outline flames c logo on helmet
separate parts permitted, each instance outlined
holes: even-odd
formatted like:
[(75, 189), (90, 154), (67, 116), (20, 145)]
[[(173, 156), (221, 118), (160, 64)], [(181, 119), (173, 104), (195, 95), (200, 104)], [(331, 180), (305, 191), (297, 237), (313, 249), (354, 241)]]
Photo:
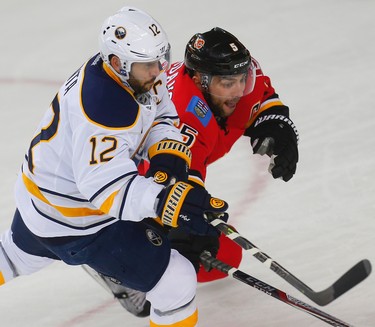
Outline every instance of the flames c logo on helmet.
[(124, 39), (126, 35), (126, 31), (124, 27), (119, 27), (115, 30), (115, 34), (114, 32), (116, 38), (120, 40)]
[(195, 40), (194, 44), (194, 48), (198, 49), (198, 50), (202, 48), (204, 46), (205, 42), (206, 41), (199, 37)]
[(211, 198), (210, 200), (210, 204), (213, 208), (218, 209), (222, 208), (223, 206), (224, 208), (225, 202), (223, 200), (216, 198)]

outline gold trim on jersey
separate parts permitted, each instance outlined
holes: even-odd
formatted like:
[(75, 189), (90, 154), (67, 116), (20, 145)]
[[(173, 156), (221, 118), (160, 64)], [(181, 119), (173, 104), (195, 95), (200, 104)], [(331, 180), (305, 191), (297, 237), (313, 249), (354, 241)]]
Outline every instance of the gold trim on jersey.
[[(86, 216), (99, 215), (103, 215), (106, 213), (101, 210), (97, 209), (83, 208), (73, 208), (57, 206), (52, 204), (42, 193), (37, 185), (29, 178), (22, 172), (22, 176), (24, 184), (29, 193), (30, 193), (43, 202), (47, 204), (55, 209), (59, 212), (66, 217), (73, 218), (80, 218)], [(107, 210), (109, 205), (112, 205), (114, 196), (116, 195), (115, 192), (109, 198), (105, 200), (102, 206)]]
[(111, 208), (113, 204), (115, 198), (119, 192), (120, 191), (116, 191), (110, 195), (103, 203), (100, 208), (101, 211), (107, 214), (109, 214)]
[(246, 123), (245, 128), (245, 129), (251, 126), (256, 119), (259, 115), (259, 114), (268, 109), (274, 106), (284, 106), (284, 104), (278, 99), (272, 99), (265, 101), (260, 107), (256, 114)]
[(134, 96), (134, 91), (125, 85), (124, 84), (121, 80), (111, 69), (104, 61), (103, 64), (103, 68), (106, 73), (120, 86), (124, 89), (136, 100)]

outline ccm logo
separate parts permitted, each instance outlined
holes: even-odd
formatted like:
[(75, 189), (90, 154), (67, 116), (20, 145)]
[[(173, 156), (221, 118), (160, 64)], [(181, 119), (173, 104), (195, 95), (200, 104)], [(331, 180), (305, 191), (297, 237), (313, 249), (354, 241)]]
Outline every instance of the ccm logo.
[(247, 62), (249, 61), (244, 61), (246, 62), (239, 63), (234, 65), (234, 68), (239, 68), (244, 66), (249, 63)]

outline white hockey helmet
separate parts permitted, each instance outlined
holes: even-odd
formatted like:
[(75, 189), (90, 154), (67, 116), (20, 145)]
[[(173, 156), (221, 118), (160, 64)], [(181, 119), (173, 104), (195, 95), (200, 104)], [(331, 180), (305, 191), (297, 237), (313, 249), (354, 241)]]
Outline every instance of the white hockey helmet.
[(137, 62), (152, 62), (159, 61), (161, 70), (166, 70), (170, 62), (170, 46), (167, 35), (159, 23), (148, 14), (143, 11), (133, 7), (124, 7), (115, 14), (107, 18), (103, 23), (99, 37), (99, 47), (102, 60), (110, 66), (110, 55), (116, 55), (121, 61), (122, 68), (120, 73), (123, 80), (128, 80), (132, 63)]

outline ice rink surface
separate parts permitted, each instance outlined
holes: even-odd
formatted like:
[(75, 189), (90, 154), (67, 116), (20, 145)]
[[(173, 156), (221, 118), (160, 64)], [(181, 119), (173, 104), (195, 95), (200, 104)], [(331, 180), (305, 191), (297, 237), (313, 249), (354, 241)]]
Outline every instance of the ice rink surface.
[[(185, 44), (193, 34), (219, 25), (236, 35), (250, 50), (272, 81), (281, 98), (291, 109), (291, 116), (300, 131), (300, 160), (296, 177), (287, 183), (274, 179), (266, 172), (268, 161), (264, 158), (253, 156), (247, 139), (241, 139), (226, 157), (210, 167), (207, 187), (213, 195), (221, 197), (230, 203), (231, 221), (245, 236), (316, 291), (326, 288), (359, 260), (367, 258), (375, 265), (375, 4), (372, 0), (301, 0), (181, 1), (177, 0), (147, 1), (90, 1), (86, 0), (48, 1), (2, 0), (0, 6), (0, 30), (1, 50), (0, 73), (0, 233), (9, 227), (14, 211), (13, 188), (21, 162), (38, 123), (62, 82), (68, 77), (87, 59), (97, 51), (97, 36), (103, 20), (124, 5), (134, 5), (149, 12), (162, 24), (169, 35), (175, 62), (182, 59)], [(59, 262), (33, 275), (19, 278), (0, 288), (0, 327), (97, 327), (118, 326), (147, 327), (147, 319), (134, 319), (79, 267), (70, 267)], [(319, 320), (284, 304), (238, 281), (228, 278), (217, 282), (199, 285), (198, 294), (201, 327), (236, 327), (291, 326), (308, 327), (329, 326)], [(321, 309), (357, 327), (375, 327), (375, 273), (341, 298)], [(245, 255), (240, 269), (308, 303), (314, 304), (251, 256)]]

